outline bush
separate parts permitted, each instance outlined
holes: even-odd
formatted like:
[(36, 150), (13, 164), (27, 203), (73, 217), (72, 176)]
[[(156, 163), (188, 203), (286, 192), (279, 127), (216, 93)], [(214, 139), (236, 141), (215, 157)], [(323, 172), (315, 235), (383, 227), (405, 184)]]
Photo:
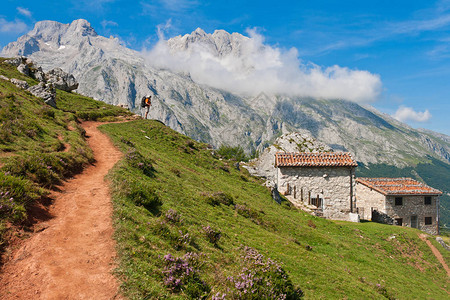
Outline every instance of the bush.
[(204, 226), (203, 229), (209, 242), (217, 246), (217, 244), (221, 237), (221, 232), (215, 230), (208, 225), (209, 226)]
[(227, 296), (232, 299), (299, 299), (304, 295), (300, 288), (295, 288), (280, 264), (273, 260), (265, 257), (255, 249), (250, 247), (244, 247), (242, 257), (244, 265), (237, 276), (232, 276), (227, 279), (229, 285), (227, 289), (227, 295), (222, 295), (222, 297)]
[(216, 192), (212, 193), (204, 192), (200, 194), (207, 199), (206, 200), (206, 201), (209, 205), (213, 206), (217, 206), (221, 204), (228, 205), (226, 206), (234, 205), (234, 201), (232, 196), (226, 193), (222, 192)]
[(181, 215), (176, 212), (175, 210), (171, 209), (170, 209), (166, 212), (165, 217), (165, 219), (170, 222), (173, 223), (180, 223), (182, 219), (181, 220)]
[(234, 147), (225, 145), (221, 145), (217, 151), (217, 153), (221, 156), (226, 159), (238, 161), (243, 161), (247, 162), (249, 159), (248, 157), (241, 146)]
[(200, 279), (199, 272), (202, 265), (200, 260), (201, 256), (195, 253), (189, 252), (182, 257), (173, 257), (170, 253), (164, 256), (164, 267), (163, 271), (164, 277), (164, 285), (170, 289), (173, 292), (177, 293), (182, 291), (187, 294), (190, 298), (197, 299), (204, 298), (208, 295), (210, 288), (205, 282)]
[(243, 217), (251, 219), (253, 222), (259, 225), (263, 223), (261, 219), (259, 214), (250, 208), (245, 205), (242, 205), (236, 204), (235, 207), (236, 212)]
[(141, 187), (137, 187), (137, 189), (132, 190), (127, 196), (128, 199), (132, 201), (137, 205), (144, 206), (147, 210), (152, 211), (156, 208), (161, 205), (161, 201), (159, 199), (158, 195), (152, 190), (144, 189), (146, 190), (139, 188)]

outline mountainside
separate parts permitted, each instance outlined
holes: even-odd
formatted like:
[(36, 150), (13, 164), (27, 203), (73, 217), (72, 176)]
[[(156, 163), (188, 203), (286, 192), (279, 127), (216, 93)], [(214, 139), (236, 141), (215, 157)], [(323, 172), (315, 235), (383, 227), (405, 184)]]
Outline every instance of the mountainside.
[[(368, 106), (364, 107), (354, 102), (329, 99), (316, 99), (285, 94), (271, 94), (263, 92), (253, 95), (237, 90), (225, 91), (208, 84), (208, 75), (200, 80), (195, 68), (188, 72), (178, 66), (158, 59), (168, 56), (149, 55), (145, 59), (142, 53), (128, 49), (120, 44), (118, 39), (99, 36), (86, 20), (77, 20), (69, 24), (47, 21), (37, 22), (34, 29), (3, 49), (3, 55), (10, 56), (24, 55), (30, 57), (46, 70), (58, 67), (74, 75), (79, 83), (77, 92), (113, 104), (124, 104), (137, 113), (141, 96), (149, 94), (155, 96), (149, 117), (160, 120), (170, 127), (195, 139), (218, 147), (223, 144), (243, 147), (248, 152), (265, 148), (279, 136), (286, 133), (295, 132), (310, 136), (338, 151), (350, 151), (361, 165), (361, 170), (367, 175), (378, 165), (388, 165), (402, 170), (410, 176), (430, 183), (413, 169), (420, 164), (428, 166), (431, 172), (439, 161), (450, 167), (450, 137), (425, 130), (416, 130)], [(276, 62), (254, 59), (263, 57), (268, 50), (250, 43), (251, 39), (236, 33), (230, 34), (222, 30), (209, 34), (198, 28), (193, 33), (175, 37), (163, 43), (163, 48), (155, 50), (170, 52), (180, 65), (201, 55), (230, 72), (238, 70), (242, 74), (258, 71), (262, 64), (276, 64)], [(439, 180), (444, 192), (449, 193), (450, 174), (445, 173)], [(260, 83), (270, 85), (269, 79)], [(449, 198), (443, 197), (445, 207)], [(382, 176), (394, 176), (388, 172)]]
[[(138, 111), (139, 98), (149, 93), (157, 96), (151, 111), (151, 117), (162, 121), (174, 129), (198, 140), (218, 146), (222, 144), (241, 145), (248, 150), (264, 147), (280, 134), (295, 131), (306, 133), (327, 144), (333, 149), (351, 151), (359, 162), (366, 163), (387, 163), (402, 167), (424, 161), (427, 154), (450, 163), (450, 148), (449, 137), (426, 131), (415, 130), (369, 107), (362, 107), (356, 103), (340, 100), (313, 99), (261, 93), (256, 96), (244, 96), (196, 83), (189, 74), (152, 67), (152, 62), (145, 61), (141, 54), (120, 45), (117, 39), (99, 36), (86, 20), (77, 20), (69, 24), (47, 21), (38, 22), (33, 30), (4, 48), (3, 55), (13, 56), (22, 55), (30, 57), (41, 65), (44, 70), (57, 67), (75, 75), (80, 84), (78, 92), (112, 104), (126, 104), (131, 110)], [(253, 69), (258, 67), (248, 54), (259, 50), (250, 48), (247, 42), (249, 38), (236, 33), (230, 34), (220, 29), (208, 35), (201, 28), (189, 34), (167, 40), (167, 49), (172, 53), (193, 53), (200, 47), (203, 54), (218, 58), (225, 57), (238, 57), (240, 64), (229, 68)]]
[[(156, 121), (138, 120), (130, 122), (104, 125), (100, 127), (124, 154), (122, 159), (108, 174), (114, 206), (114, 224), (119, 266), (115, 273), (122, 283), (122, 293), (130, 299), (199, 299), (240, 299), (245, 298), (272, 299), (315, 299), (349, 298), (354, 299), (378, 298), (399, 299), (445, 299), (448, 295), (448, 278), (446, 272), (425, 242), (419, 240), (417, 229), (366, 222), (354, 223), (325, 220), (295, 209), (285, 200), (279, 205), (272, 199), (270, 190), (263, 186), (261, 179), (250, 176), (244, 168), (236, 168), (235, 161), (224, 160), (205, 144), (197, 142)], [(62, 180), (80, 172), (87, 163), (94, 161), (78, 120), (123, 120), (128, 114), (125, 110), (79, 95), (57, 90), (56, 109), (3, 77), (0, 81), (0, 215), (0, 250), (4, 245), (6, 235), (18, 226), (24, 230), (16, 233), (19, 238), (52, 230), (37, 222), (53, 217), (46, 213), (45, 206), (51, 204), (45, 196), (50, 188), (59, 188)], [(307, 137), (293, 134), (278, 146), (288, 150), (304, 146), (291, 144), (290, 138), (313, 150), (328, 150), (324, 146)], [(38, 82), (23, 75), (0, 58), (0, 75), (27, 81), (32, 86)], [(74, 246), (68, 255), (73, 264), (81, 258), (75, 254), (84, 248)], [(430, 236), (429, 241), (439, 249), (448, 263), (449, 253)], [(83, 259), (83, 263), (98, 272), (98, 261)], [(34, 256), (27, 247), (17, 260)], [(43, 281), (44, 288), (52, 290), (54, 280)], [(102, 195), (96, 189), (82, 193)], [(90, 229), (99, 232), (99, 226), (94, 222)], [(39, 287), (33, 286), (33, 295), (38, 295)], [(82, 295), (92, 295), (92, 290), (84, 290)], [(82, 231), (83, 235), (92, 238), (91, 232)], [(60, 266), (55, 260), (53, 266)]]

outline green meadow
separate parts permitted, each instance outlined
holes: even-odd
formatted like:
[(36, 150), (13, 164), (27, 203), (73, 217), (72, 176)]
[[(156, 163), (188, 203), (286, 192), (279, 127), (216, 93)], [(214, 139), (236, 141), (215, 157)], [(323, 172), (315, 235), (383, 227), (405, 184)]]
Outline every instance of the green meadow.
[[(126, 123), (102, 125), (101, 130), (111, 136), (116, 145), (125, 153), (125, 157), (109, 174), (113, 192), (114, 218), (120, 263), (118, 274), (123, 281), (123, 292), (132, 299), (173, 298), (194, 298), (200, 295), (210, 298), (216, 295), (236, 295), (235, 281), (230, 280), (247, 273), (242, 269), (248, 267), (243, 248), (251, 247), (264, 257), (280, 264), (293, 287), (302, 290), (304, 299), (412, 299), (444, 299), (448, 297), (448, 280), (447, 275), (426, 244), (419, 240), (417, 230), (378, 224), (370, 222), (358, 223), (331, 221), (309, 215), (292, 207), (285, 200), (281, 205), (272, 200), (270, 191), (262, 185), (262, 180), (250, 176), (244, 168), (237, 168), (234, 161), (223, 160), (215, 151), (176, 132), (156, 121), (140, 120)], [(187, 253), (198, 253), (200, 261), (195, 280), (180, 276), (183, 287), (174, 288), (168, 279), (169, 268), (165, 256), (183, 258)], [(220, 235), (219, 241), (212, 241), (206, 230), (207, 225)], [(192, 291), (191, 281), (204, 283), (199, 289)], [(265, 293), (252, 295), (243, 299), (262, 299)], [(182, 240), (187, 233), (191, 238)], [(174, 211), (178, 217), (173, 221)]]

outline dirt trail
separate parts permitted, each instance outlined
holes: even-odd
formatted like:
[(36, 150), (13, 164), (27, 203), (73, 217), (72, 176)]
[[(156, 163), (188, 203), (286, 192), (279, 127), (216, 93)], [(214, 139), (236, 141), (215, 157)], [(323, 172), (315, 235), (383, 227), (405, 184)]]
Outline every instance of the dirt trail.
[(68, 181), (61, 188), (62, 192), (55, 192), (51, 197), (56, 200), (50, 208), (50, 214), (54, 217), (41, 225), (44, 230), (36, 234), (26, 241), (13, 255), (10, 261), (4, 265), (0, 278), (0, 299), (119, 299), (123, 298), (118, 294), (119, 284), (111, 272), (115, 267), (115, 244), (112, 238), (113, 233), (111, 216), (112, 208), (107, 184), (103, 179), (110, 168), (120, 159), (122, 154), (115, 148), (110, 140), (96, 128), (99, 123), (87, 122), (83, 125), (89, 137), (88, 141), (97, 161), (94, 166), (90, 166), (81, 173)]
[(435, 256), (442, 265), (446, 271), (448, 276), (450, 277), (450, 270), (441, 254), (433, 244), (427, 239), (427, 235), (423, 234), (419, 234), (419, 238), (425, 242), (430, 248)]

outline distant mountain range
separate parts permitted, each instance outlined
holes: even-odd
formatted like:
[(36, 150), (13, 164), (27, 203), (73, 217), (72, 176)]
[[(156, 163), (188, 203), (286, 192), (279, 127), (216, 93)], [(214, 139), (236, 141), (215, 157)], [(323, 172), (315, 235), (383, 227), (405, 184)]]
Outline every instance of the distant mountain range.
[(224, 144), (234, 146), (240, 145), (249, 152), (263, 149), (281, 135), (294, 131), (312, 137), (337, 151), (350, 151), (361, 165), (360, 169), (363, 176), (409, 176), (414, 177), (444, 191), (447, 195), (443, 197), (444, 224), (450, 222), (450, 202), (448, 182), (450, 182), (450, 136), (423, 129), (414, 129), (371, 107), (340, 99), (331, 99), (290, 96), (286, 93), (270, 94), (262, 91), (253, 95), (243, 92), (241, 82), (238, 90), (213, 87), (205, 77), (198, 81), (195, 66), (189, 72), (178, 66), (184, 63), (186, 58), (198, 53), (220, 63), (236, 57), (239, 64), (230, 65), (244, 73), (250, 72), (265, 62), (256, 60), (249, 55), (265, 49), (248, 49), (250, 38), (237, 33), (230, 34), (220, 29), (209, 35), (199, 28), (190, 34), (169, 39), (158, 51), (165, 51), (166, 57), (178, 57), (172, 65), (156, 56), (148, 55), (127, 48), (121, 44), (117, 38), (99, 36), (87, 21), (80, 19), (69, 24), (47, 21), (38, 22), (33, 30), (6, 46), (2, 52), (2, 56), (27, 56), (43, 67), (44, 71), (58, 67), (74, 75), (80, 84), (77, 92), (111, 104), (127, 105), (130, 110), (140, 114), (139, 102), (142, 96), (150, 94), (154, 98), (149, 117), (162, 121), (172, 128), (193, 138), (217, 146)]
[[(141, 96), (149, 94), (155, 96), (150, 114), (151, 118), (160, 120), (174, 129), (198, 140), (218, 146), (222, 144), (240, 145), (248, 151), (261, 150), (282, 134), (295, 131), (309, 135), (338, 151), (351, 151), (358, 161), (366, 165), (383, 163), (401, 168), (429, 162), (433, 158), (450, 164), (450, 137), (445, 135), (426, 130), (416, 130), (368, 106), (364, 107), (356, 103), (339, 99), (317, 99), (276, 94), (272, 95), (262, 92), (255, 96), (244, 96), (240, 93), (216, 88), (195, 81), (189, 72), (163, 66), (162, 62), (146, 60), (141, 53), (124, 47), (118, 39), (99, 36), (87, 21), (80, 19), (67, 24), (50, 21), (37, 22), (33, 30), (6, 46), (1, 53), (5, 56), (28, 56), (47, 70), (59, 67), (75, 76), (80, 84), (77, 92), (113, 104), (123, 104), (139, 114), (139, 104)], [(210, 35), (199, 29), (189, 34), (167, 40), (164, 49), (174, 55), (191, 52), (200, 46), (204, 54), (213, 58), (238, 57), (242, 63), (239, 68), (256, 69), (255, 62), (245, 56), (249, 38), (237, 33), (230, 34), (220, 29)]]

